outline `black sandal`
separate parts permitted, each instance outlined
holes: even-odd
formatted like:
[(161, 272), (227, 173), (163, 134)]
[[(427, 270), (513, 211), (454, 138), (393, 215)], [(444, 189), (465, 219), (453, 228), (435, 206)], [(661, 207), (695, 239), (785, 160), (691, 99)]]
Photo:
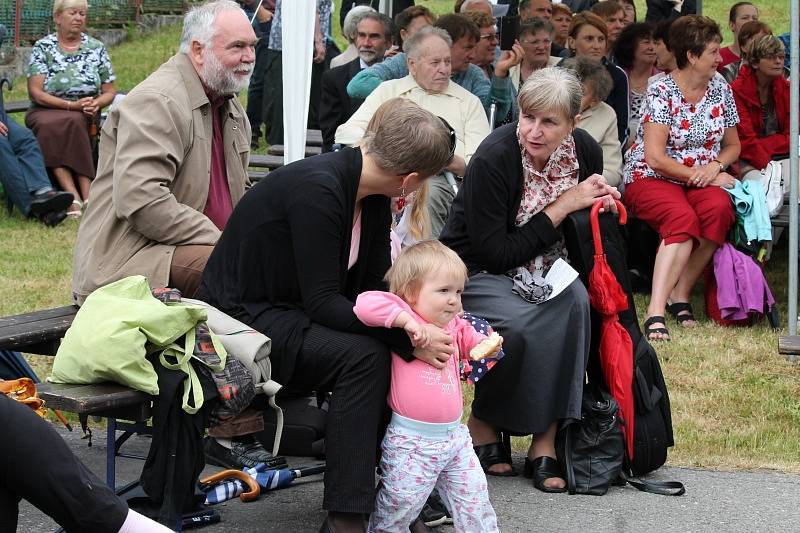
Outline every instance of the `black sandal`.
[[(651, 327), (655, 323), (659, 323), (666, 324), (666, 320), (663, 316), (653, 315), (644, 322), (645, 335), (648, 341), (668, 341), (672, 339), (669, 330), (665, 327)], [(659, 337), (661, 338), (652, 337), (653, 334), (658, 334), (665, 335), (668, 337)]]
[(676, 302), (671, 304), (666, 304), (666, 309), (670, 315), (674, 317), (679, 325), (683, 326), (686, 321), (697, 321), (693, 314), (693, 310), (691, 304), (687, 302)]
[(527, 456), (525, 461), (524, 476), (527, 478), (533, 478), (533, 483), (535, 488), (543, 492), (550, 493), (561, 493), (566, 492), (566, 484), (563, 488), (552, 487), (548, 487), (543, 483), (550, 478), (557, 478), (564, 479), (564, 475), (556, 459), (546, 456), (542, 456), (531, 461)]
[[(474, 450), (483, 470), (486, 475), (501, 477), (512, 477), (518, 475), (512, 464), (510, 449), (502, 442), (495, 442), (482, 445), (474, 446)], [(507, 464), (511, 466), (511, 470), (507, 472), (496, 472), (489, 469), (496, 464)]]

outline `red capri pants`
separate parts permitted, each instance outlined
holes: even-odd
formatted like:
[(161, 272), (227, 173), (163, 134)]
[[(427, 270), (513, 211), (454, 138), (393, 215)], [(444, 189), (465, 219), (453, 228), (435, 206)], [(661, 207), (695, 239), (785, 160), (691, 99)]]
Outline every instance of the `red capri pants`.
[(697, 243), (701, 237), (710, 240), (720, 246), (725, 242), (729, 230), (736, 218), (730, 196), (723, 188), (716, 186), (701, 188), (688, 187), (663, 180), (643, 178), (637, 180), (625, 187), (623, 202), (632, 214), (652, 227), (661, 237), (666, 245), (683, 242), (692, 239)]

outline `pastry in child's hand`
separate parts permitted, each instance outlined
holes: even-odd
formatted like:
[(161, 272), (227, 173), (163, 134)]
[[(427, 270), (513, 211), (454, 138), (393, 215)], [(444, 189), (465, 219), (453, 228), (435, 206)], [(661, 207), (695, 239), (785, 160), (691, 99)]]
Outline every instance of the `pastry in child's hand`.
[(483, 340), (470, 351), (470, 358), (475, 361), (479, 361), (487, 357), (490, 357), (496, 353), (502, 345), (503, 339), (497, 332), (492, 332), (490, 336)]

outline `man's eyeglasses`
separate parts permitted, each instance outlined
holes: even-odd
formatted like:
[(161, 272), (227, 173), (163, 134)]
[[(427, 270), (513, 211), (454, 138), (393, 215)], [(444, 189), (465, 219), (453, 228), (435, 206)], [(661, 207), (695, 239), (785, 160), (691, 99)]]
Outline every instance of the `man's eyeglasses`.
[(490, 34), (480, 35), (479, 40), (499, 41), (500, 37), (499, 33), (494, 33)]
[(456, 143), (456, 134), (454, 130), (450, 124), (442, 117), (438, 117), (449, 132), (450, 148), (450, 160), (455, 155)]

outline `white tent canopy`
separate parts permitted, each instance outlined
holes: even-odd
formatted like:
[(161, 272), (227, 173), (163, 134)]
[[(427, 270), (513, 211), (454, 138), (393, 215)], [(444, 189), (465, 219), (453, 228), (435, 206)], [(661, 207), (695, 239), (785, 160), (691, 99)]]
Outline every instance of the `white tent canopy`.
[(306, 127), (308, 118), (313, 52), (313, 39), (315, 22), (316, 0), (284, 0), (281, 5), (282, 43), (282, 76), (283, 98), (284, 144), (284, 165), (305, 157)]

